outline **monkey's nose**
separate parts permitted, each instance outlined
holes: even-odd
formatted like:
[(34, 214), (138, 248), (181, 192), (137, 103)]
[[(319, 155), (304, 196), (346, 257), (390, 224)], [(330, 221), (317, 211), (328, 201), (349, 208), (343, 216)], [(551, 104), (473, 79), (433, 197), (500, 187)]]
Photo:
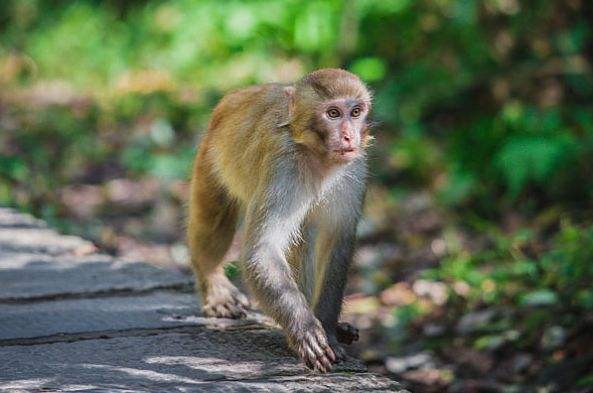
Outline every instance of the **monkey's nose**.
[(343, 141), (349, 143), (351, 141), (351, 137), (348, 135), (343, 135)]

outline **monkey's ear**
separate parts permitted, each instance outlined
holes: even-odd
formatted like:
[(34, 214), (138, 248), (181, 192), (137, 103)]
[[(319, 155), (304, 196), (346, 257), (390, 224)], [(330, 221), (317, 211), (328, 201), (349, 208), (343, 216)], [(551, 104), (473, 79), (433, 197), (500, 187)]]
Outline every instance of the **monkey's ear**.
[(283, 127), (289, 125), (293, 119), (294, 115), (295, 107), (295, 100), (294, 96), (295, 92), (295, 88), (292, 86), (287, 86), (282, 89), (287, 99), (287, 111), (284, 116), (279, 122), (278, 127)]

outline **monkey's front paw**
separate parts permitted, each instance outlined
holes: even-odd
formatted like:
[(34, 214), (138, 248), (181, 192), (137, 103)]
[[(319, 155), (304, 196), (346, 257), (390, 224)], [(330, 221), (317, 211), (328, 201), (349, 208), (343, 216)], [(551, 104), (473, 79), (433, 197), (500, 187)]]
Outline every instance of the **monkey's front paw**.
[(250, 308), (250, 304), (246, 296), (233, 286), (220, 288), (210, 291), (203, 305), (203, 314), (208, 317), (227, 318), (237, 319), (246, 317), (246, 311)]
[(289, 344), (299, 355), (308, 367), (314, 370), (322, 372), (328, 372), (332, 370), (332, 363), (336, 362), (336, 356), (328, 342), (325, 332), (318, 321), (314, 321), (309, 327), (296, 334), (289, 338)]
[(359, 330), (351, 324), (343, 322), (344, 323), (338, 323), (336, 327), (336, 337), (338, 342), (343, 343), (349, 345), (353, 342), (359, 340)]

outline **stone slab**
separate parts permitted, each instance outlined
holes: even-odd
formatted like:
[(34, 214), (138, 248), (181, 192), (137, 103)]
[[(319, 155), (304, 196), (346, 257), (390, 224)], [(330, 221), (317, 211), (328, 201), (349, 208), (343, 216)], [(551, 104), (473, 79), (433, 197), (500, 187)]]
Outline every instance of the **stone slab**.
[(88, 332), (96, 332), (114, 330), (168, 328), (176, 326), (191, 326), (208, 319), (199, 317), (200, 312), (197, 297), (190, 293), (186, 294), (169, 292), (156, 292), (142, 296), (108, 297), (73, 299), (36, 302), (21, 304), (0, 304), (0, 346), (3, 341), (9, 340)]
[(353, 361), (338, 366), (333, 373), (324, 375), (316, 374), (306, 369), (289, 351), (280, 332), (268, 330), (247, 330), (241, 329), (222, 331), (196, 326), (195, 331), (188, 333), (174, 332), (145, 337), (125, 337), (39, 345), (0, 347), (0, 391), (26, 387), (30, 390), (83, 391), (116, 391), (137, 392), (162, 391), (233, 392), (237, 391), (284, 392), (301, 391), (305, 392), (402, 391), (400, 385), (388, 379), (362, 372), (360, 364)]
[(35, 218), (31, 215), (20, 213), (8, 208), (0, 208), (0, 228), (46, 228), (47, 224), (43, 221)]
[[(51, 229), (34, 227), (0, 226), (0, 252), (23, 252), (56, 255), (70, 253), (78, 255), (87, 254), (95, 248), (92, 243), (76, 236), (70, 236), (62, 235)], [(1, 216), (0, 223), (3, 223)]]
[(132, 291), (141, 292), (161, 288), (191, 288), (193, 281), (191, 277), (181, 272), (162, 268), (142, 262), (126, 262), (117, 260), (105, 255), (95, 254), (83, 256), (64, 255), (58, 256), (25, 252), (4, 252), (0, 251), (0, 303), (9, 301), (41, 299), (56, 297), (70, 297), (112, 292)]
[(245, 320), (204, 318), (200, 315), (197, 297), (190, 290), (192, 278), (182, 273), (142, 263), (123, 262), (108, 256), (96, 254), (93, 244), (75, 236), (63, 236), (45, 227), (44, 223), (31, 217), (0, 208), (0, 392), (60, 391), (94, 392), (145, 392), (162, 391), (185, 392), (344, 392), (389, 391), (404, 392), (396, 382), (368, 373), (360, 362), (352, 359), (336, 367), (333, 373), (322, 375), (307, 370), (287, 348), (282, 332), (265, 324), (266, 318), (254, 312)]

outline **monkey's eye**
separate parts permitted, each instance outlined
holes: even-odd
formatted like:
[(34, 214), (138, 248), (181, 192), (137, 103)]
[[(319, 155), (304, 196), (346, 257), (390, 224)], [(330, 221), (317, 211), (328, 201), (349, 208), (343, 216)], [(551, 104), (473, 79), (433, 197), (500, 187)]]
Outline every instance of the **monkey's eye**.
[(362, 111), (360, 107), (356, 107), (352, 109), (350, 115), (355, 118), (360, 116), (362, 112)]
[(341, 112), (338, 109), (334, 108), (329, 108), (326, 113), (329, 118), (333, 119), (338, 118), (341, 116)]

